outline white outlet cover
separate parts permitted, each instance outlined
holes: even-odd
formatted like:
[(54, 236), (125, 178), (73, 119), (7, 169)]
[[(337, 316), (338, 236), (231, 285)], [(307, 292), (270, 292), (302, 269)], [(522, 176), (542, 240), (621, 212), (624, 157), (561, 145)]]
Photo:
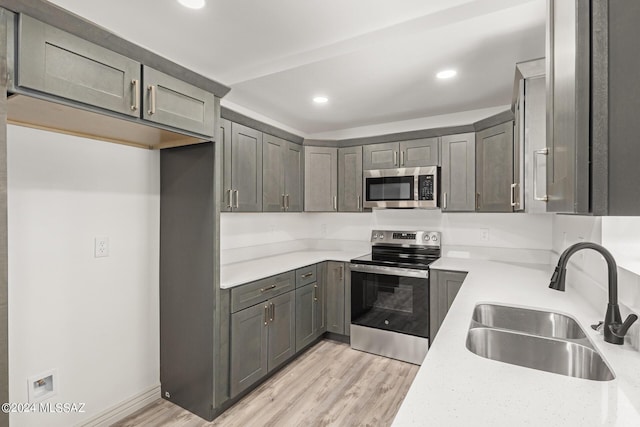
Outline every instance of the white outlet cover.
[[(59, 389), (57, 371), (55, 369), (36, 375), (31, 376), (27, 379), (28, 395), (28, 399), (29, 403), (36, 403), (50, 398), (56, 395)], [(43, 385), (38, 385), (38, 381), (43, 381)]]
[(101, 257), (109, 257), (109, 238), (105, 236), (95, 237), (94, 250), (94, 255), (96, 258)]

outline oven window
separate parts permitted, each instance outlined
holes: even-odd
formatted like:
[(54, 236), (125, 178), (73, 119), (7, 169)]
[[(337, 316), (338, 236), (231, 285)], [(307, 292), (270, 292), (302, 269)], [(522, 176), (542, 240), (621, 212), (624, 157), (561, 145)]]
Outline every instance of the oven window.
[(354, 324), (408, 334), (428, 338), (429, 310), (428, 279), (414, 278), (358, 272), (353, 271), (351, 276), (352, 282), (352, 293), (351, 297), (352, 317), (351, 322)]
[(366, 199), (369, 201), (402, 200), (413, 200), (414, 188), (414, 176), (402, 176), (400, 177), (386, 177), (366, 178)]

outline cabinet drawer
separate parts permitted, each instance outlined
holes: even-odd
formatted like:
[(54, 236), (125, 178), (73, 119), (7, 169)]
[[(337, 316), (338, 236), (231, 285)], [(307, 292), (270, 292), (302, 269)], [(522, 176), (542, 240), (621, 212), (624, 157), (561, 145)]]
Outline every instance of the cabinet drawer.
[(298, 269), (295, 271), (296, 277), (295, 281), (296, 283), (296, 289), (303, 286), (317, 281), (317, 273), (316, 264), (313, 265), (309, 266)]
[(21, 14), (19, 24), (18, 74), (17, 79), (18, 86), (34, 90), (131, 116), (138, 117), (140, 106), (137, 101), (136, 91), (140, 89), (141, 64), (137, 62), (25, 15)]
[(292, 290), (295, 288), (295, 272), (291, 271), (286, 273), (281, 274), (256, 281), (231, 289), (231, 312), (233, 313), (264, 301), (268, 299)]

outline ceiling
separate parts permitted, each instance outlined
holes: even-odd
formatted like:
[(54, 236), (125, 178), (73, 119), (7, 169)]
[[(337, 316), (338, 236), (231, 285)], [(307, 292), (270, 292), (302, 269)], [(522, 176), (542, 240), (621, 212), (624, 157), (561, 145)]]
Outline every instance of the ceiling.
[[(419, 118), (506, 105), (510, 103), (515, 63), (544, 56), (546, 0), (207, 0), (207, 7), (198, 11), (183, 8), (174, 0), (52, 0), (58, 5), (90, 20), (131, 41), (232, 88), (222, 103), (268, 118), (305, 137), (328, 137), (341, 130), (405, 121)], [(455, 68), (459, 74), (451, 80), (437, 80), (434, 75), (444, 68)], [(323, 105), (313, 104), (312, 97), (325, 94), (330, 101)]]

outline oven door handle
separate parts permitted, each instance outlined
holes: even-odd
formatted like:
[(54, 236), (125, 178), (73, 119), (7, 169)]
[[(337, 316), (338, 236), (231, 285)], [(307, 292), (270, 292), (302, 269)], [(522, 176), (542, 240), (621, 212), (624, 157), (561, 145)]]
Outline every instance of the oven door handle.
[(427, 279), (429, 276), (429, 271), (396, 267), (391, 267), (374, 265), (352, 264), (349, 265), (352, 272), (360, 272), (365, 273), (389, 275), (405, 277), (420, 278)]

